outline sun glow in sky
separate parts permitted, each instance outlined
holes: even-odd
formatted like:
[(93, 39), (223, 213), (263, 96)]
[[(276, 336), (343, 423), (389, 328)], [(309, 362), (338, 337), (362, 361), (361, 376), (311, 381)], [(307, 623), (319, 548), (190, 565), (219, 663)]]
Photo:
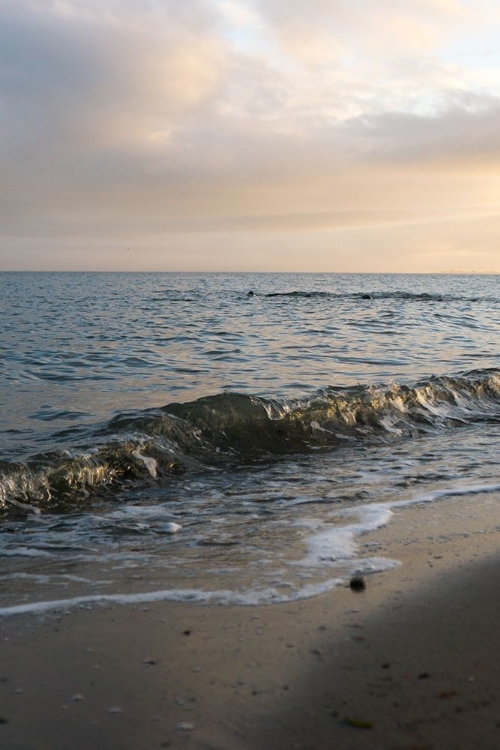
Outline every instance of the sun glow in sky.
[(70, 270), (383, 271), (421, 272), (500, 270), (500, 2), (494, 0), (164, 0), (0, 0), (0, 270)]

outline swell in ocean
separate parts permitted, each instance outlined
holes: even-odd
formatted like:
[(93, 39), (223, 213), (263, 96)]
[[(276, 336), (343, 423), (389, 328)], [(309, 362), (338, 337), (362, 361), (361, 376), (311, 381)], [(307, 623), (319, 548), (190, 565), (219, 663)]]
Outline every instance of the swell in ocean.
[(173, 403), (160, 408), (125, 413), (88, 431), (84, 443), (68, 444), (65, 448), (38, 454), (23, 462), (0, 461), (0, 509), (3, 515), (71, 511), (112, 496), (121, 490), (174, 481), (178, 477), (216, 469), (231, 470), (275, 458), (307, 454), (321, 450), (333, 452), (349, 445), (368, 446), (481, 422), (498, 422), (500, 418), (500, 370), (486, 369), (455, 375), (434, 377), (409, 385), (328, 387), (304, 399), (269, 399), (250, 395), (223, 393), (186, 403)]
[[(374, 290), (361, 292), (343, 293), (324, 291), (293, 290), (293, 291), (265, 293), (261, 295), (267, 298), (346, 300), (363, 300), (396, 301), (423, 303), (430, 302), (477, 302), (498, 303), (498, 297), (488, 296), (475, 296), (425, 292), (418, 293), (406, 291), (378, 291)], [(250, 296), (255, 296), (256, 292), (250, 291)]]

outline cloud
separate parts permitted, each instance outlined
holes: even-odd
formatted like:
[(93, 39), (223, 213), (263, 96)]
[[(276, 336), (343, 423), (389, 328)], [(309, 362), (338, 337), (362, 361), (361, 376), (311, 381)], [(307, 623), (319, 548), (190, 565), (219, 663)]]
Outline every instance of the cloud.
[(345, 56), (351, 60), (360, 57), (390, 59), (409, 56), (413, 54), (434, 51), (456, 34), (464, 31), (468, 32), (498, 18), (499, 12), (497, 5), (491, 0), (480, 0), (470, 3), (459, 0), (392, 0), (388, 3), (377, 0), (309, 0), (306, 4), (300, 0), (253, 0), (256, 6), (285, 53), (305, 63), (317, 64), (330, 60), (338, 60)]
[(8, 119), (4, 147), (19, 149), (28, 147), (55, 149), (101, 148), (120, 149), (165, 138), (181, 119), (193, 115), (214, 95), (224, 64), (224, 47), (203, 3), (192, 0), (188, 6), (173, 2), (140, 4), (141, 10), (132, 2), (60, 2), (18, 0), (4, 5), (0, 54), (3, 110)]
[[(493, 66), (472, 68), (442, 51), (469, 28), (479, 35), (486, 20), (496, 24), (500, 12), (489, 0), (409, 0), (377, 1), (221, 0), (213, 1), (143, 0), (0, 0), (2, 23), (0, 30), (0, 193), (4, 212), (0, 217), (4, 246), (67, 241), (68, 253), (81, 241), (90, 247), (101, 238), (122, 247), (124, 238), (141, 238), (152, 249), (171, 237), (183, 260), (205, 240), (213, 252), (216, 237), (246, 248), (246, 232), (268, 249), (277, 235), (295, 236), (295, 244), (308, 235), (326, 252), (328, 232), (357, 234), (371, 248), (364, 230), (390, 227), (428, 227), (459, 212), (472, 220), (494, 211), (494, 182), (499, 156), (500, 77)], [(256, 251), (255, 263), (267, 256)]]

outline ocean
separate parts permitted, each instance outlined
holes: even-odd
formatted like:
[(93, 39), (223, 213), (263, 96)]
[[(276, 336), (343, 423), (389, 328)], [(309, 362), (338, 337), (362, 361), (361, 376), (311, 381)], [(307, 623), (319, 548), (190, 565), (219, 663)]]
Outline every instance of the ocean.
[(353, 574), (375, 575), (401, 563), (383, 556), (377, 542), (363, 537), (389, 523), (394, 512), (417, 503), (445, 503), (450, 496), (477, 503), (500, 486), (500, 276), (464, 275), (105, 273), (2, 273), (0, 281), (0, 615), (112, 603), (145, 603), (165, 599), (213, 604), (265, 604), (308, 598), (345, 584)]

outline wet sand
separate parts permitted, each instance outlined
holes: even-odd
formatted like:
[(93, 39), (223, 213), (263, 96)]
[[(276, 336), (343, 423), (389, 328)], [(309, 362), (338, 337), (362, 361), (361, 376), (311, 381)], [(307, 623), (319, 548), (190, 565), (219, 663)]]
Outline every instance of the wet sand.
[(500, 622), (500, 569), (499, 494), (485, 494), (400, 510), (387, 528), (359, 540), (366, 553), (395, 557), (403, 564), (393, 571), (368, 577), (363, 593), (342, 588), (315, 599), (267, 607), (212, 607), (167, 603), (142, 606), (91, 607), (34, 616), (16, 616), (0, 620), (0, 746), (6, 750), (149, 750), (160, 748), (259, 750), (362, 748), (429, 750), (488, 750), (500, 747), (500, 672), (498, 667)]

